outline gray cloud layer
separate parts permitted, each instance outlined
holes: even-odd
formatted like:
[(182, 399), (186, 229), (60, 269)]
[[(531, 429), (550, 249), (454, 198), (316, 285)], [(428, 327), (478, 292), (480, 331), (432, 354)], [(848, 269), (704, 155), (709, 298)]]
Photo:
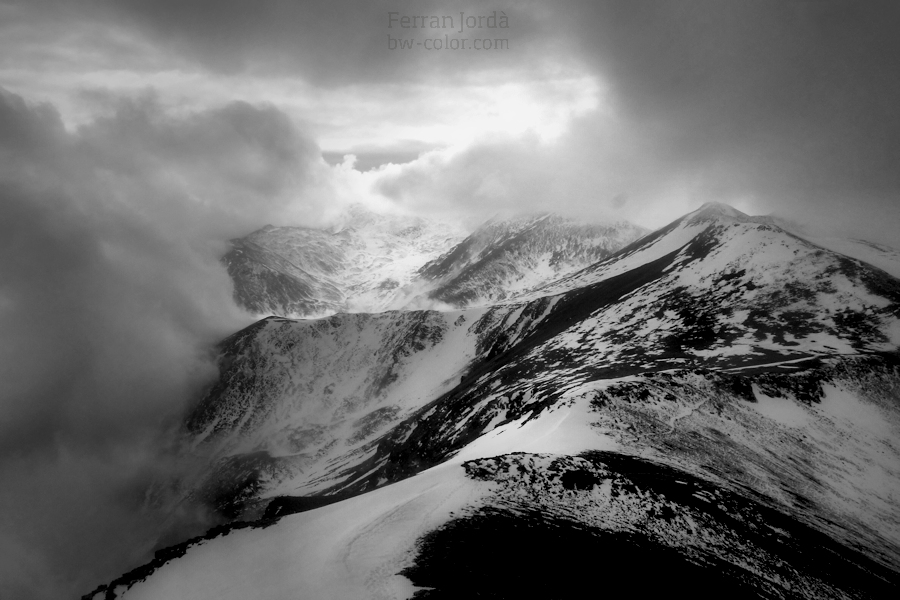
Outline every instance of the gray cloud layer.
[[(349, 2), (207, 1), (93, 0), (77, 7), (55, 1), (18, 3), (20, 19), (37, 33), (60, 21), (108, 23), (120, 32), (114, 54), (128, 35), (163, 54), (162, 61), (186, 61), (212, 73), (266, 73), (292, 76), (323, 86), (393, 82), (399, 85), (395, 102), (402, 103), (403, 85), (426, 81), (446, 84), (450, 95), (454, 79), (479, 73), (493, 81), (509, 76), (540, 78), (551, 62), (587, 70), (604, 83), (616, 122), (611, 126), (605, 114), (582, 121), (559, 155), (572, 158), (563, 172), (596, 187), (593, 203), (626, 194), (632, 204), (660, 202), (667, 189), (684, 188), (699, 201), (750, 199), (762, 210), (823, 211), (867, 225), (860, 212), (897, 224), (900, 187), (900, 120), (894, 107), (900, 104), (900, 40), (895, 27), (900, 11), (896, 2), (746, 0), (742, 1), (566, 0), (559, 2), (427, 2), (358, 0)], [(509, 16), (510, 51), (496, 53), (389, 51), (386, 46), (388, 11), (407, 15), (486, 14), (499, 9)], [(497, 166), (516, 179), (514, 160)], [(434, 35), (434, 30), (404, 30), (410, 36)]]
[[(688, 195), (695, 205), (710, 200), (740, 203), (760, 211), (777, 211), (804, 219), (821, 213), (848, 226), (849, 232), (900, 244), (900, 169), (900, 115), (895, 108), (900, 102), (900, 39), (894, 26), (900, 18), (900, 6), (895, 3), (802, 2), (647, 2), (630, 0), (619, 2), (565, 2), (556, 4), (552, 26), (566, 50), (606, 83), (611, 114), (595, 114), (575, 122), (571, 132), (549, 156), (525, 143), (486, 144), (450, 161), (449, 170), (430, 170), (423, 164), (382, 183), (382, 189), (395, 197), (443, 197), (452, 203), (483, 203), (489, 200), (476, 192), (488, 178), (517, 181), (501, 199), (535, 208), (550, 204), (580, 210), (592, 204), (613, 209), (625, 193), (631, 206), (664, 206), (673, 197)], [(546, 172), (535, 186), (536, 173)]]
[(167, 452), (172, 440), (164, 435), (166, 427), (216, 374), (209, 351), (215, 342), (250, 321), (233, 304), (229, 279), (218, 261), (228, 237), (256, 228), (281, 213), (283, 203), (300, 199), (320, 160), (316, 147), (296, 131), (278, 110), (238, 103), (176, 118), (161, 112), (151, 98), (121, 102), (110, 116), (72, 134), (66, 132), (52, 107), (28, 105), (21, 97), (0, 90), (0, 380), (4, 382), (0, 396), (0, 535), (0, 596), (14, 598), (60, 598), (80, 593), (142, 560), (172, 519), (190, 520), (193, 516), (172, 514), (169, 506), (144, 506), (149, 483), (187, 467)]
[[(24, 25), (35, 25), (34, 37), (63, 21), (75, 27), (100, 23), (143, 37), (152, 46), (177, 58), (195, 62), (214, 72), (224, 74), (259, 73), (296, 75), (317, 84), (329, 86), (373, 82), (452, 78), (455, 73), (474, 68), (522, 67), (524, 56), (539, 57), (553, 39), (544, 36), (548, 11), (538, 4), (480, 0), (449, 2), (434, 0), (353, 0), (344, 2), (272, 0), (195, 0), (187, 3), (174, 0), (87, 0), (76, 5), (58, 0), (8, 0), (18, 9), (14, 14)], [(518, 48), (517, 53), (402, 52), (390, 51), (387, 42), (388, 33), (421, 39), (435, 34), (426, 29), (388, 29), (390, 11), (406, 15), (441, 15), (458, 16), (460, 12), (476, 15), (507, 9), (514, 23), (504, 31)], [(121, 40), (111, 37), (103, 41), (111, 50), (123, 50)], [(138, 57), (131, 57), (132, 64), (139, 63)]]
[(900, 174), (894, 166), (900, 161), (900, 116), (894, 108), (900, 98), (900, 43), (895, 26), (900, 16), (900, 5), (889, 3), (763, 1), (742, 3), (706, 2), (644, 2), (584, 3), (586, 17), (571, 22), (584, 56), (591, 57), (596, 68), (611, 78), (616, 106), (664, 158), (706, 172), (711, 164), (722, 170), (720, 185), (775, 198), (820, 197), (896, 200), (900, 185)]

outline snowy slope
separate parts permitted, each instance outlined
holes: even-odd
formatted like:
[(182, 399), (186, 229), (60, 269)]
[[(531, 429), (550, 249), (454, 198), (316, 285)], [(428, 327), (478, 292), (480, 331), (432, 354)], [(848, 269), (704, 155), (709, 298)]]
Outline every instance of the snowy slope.
[(602, 225), (581, 223), (555, 215), (545, 213), (504, 220), (491, 220), (446, 253), (425, 265), (398, 305), (409, 307), (424, 307), (447, 305), (456, 307), (492, 304), (517, 297), (531, 290), (596, 262), (645, 234), (645, 230), (626, 222), (620, 222)]
[(232, 241), (232, 248), (223, 259), (235, 284), (235, 297), (239, 304), (256, 313), (289, 316), (320, 316), (344, 311), (371, 312), (385, 309), (397, 288), (408, 284), (422, 265), (444, 252), (463, 237), (462, 231), (452, 224), (435, 222), (420, 218), (377, 214), (354, 205), (332, 227), (325, 229), (268, 226), (245, 237)]
[(884, 271), (895, 277), (900, 278), (900, 251), (888, 246), (856, 239), (845, 239), (832, 237), (813, 236), (805, 238), (813, 243), (830, 250), (867, 263)]
[(475, 338), (467, 333), (475, 314), (391, 311), (377, 314), (342, 314), (319, 320), (293, 320), (271, 317), (227, 339), (223, 345), (223, 371), (219, 384), (196, 406), (187, 423), (195, 447), (218, 462), (202, 493), (214, 499), (218, 509), (233, 517), (255, 507), (252, 497), (281, 493), (308, 493), (334, 483), (334, 470), (343, 462), (365, 458), (367, 444), (455, 385), (476, 353)]
[[(656, 583), (615, 576), (603, 589), (635, 595), (663, 593), (672, 581), (688, 577), (695, 597), (891, 597), (898, 590), (898, 574), (852, 548), (851, 527), (868, 534), (866, 551), (879, 542), (889, 551), (897, 546), (896, 531), (880, 532), (850, 517), (868, 512), (854, 503), (898, 493), (896, 472), (865, 479), (867, 458), (896, 467), (896, 456), (877, 456), (898, 432), (897, 410), (850, 389), (827, 386), (823, 402), (808, 404), (791, 395), (777, 399), (761, 394), (756, 404), (715, 390), (701, 373), (673, 374), (670, 388), (662, 378), (613, 380), (568, 394), (561, 404), (543, 411), (538, 418), (507, 423), (480, 438), (449, 460), (408, 479), (338, 503), (238, 530), (182, 548), (139, 583), (123, 579), (108, 590), (123, 598), (409, 598), (417, 585), (445, 591), (429, 597), (470, 597), (476, 591), (496, 590), (498, 597), (573, 597), (596, 577), (596, 560), (620, 573), (633, 572), (633, 564), (650, 564), (664, 580)], [(878, 448), (855, 448), (822, 464), (822, 453), (850, 433), (853, 439)], [(645, 427), (629, 410), (676, 426), (666, 434)], [(821, 520), (789, 517), (790, 512), (819, 514)], [(635, 407), (635, 398), (646, 390), (656, 395)], [(776, 501), (756, 488), (787, 496)], [(819, 479), (818, 491), (807, 489)]]
[[(154, 598), (409, 598), (417, 586), (435, 588), (416, 597), (464, 597), (491, 592), (497, 597), (578, 597), (576, 590), (596, 578), (596, 563), (571, 550), (586, 547), (618, 573), (637, 561), (655, 565), (664, 581), (687, 576), (700, 597), (893, 598), (900, 584), (900, 321), (900, 281), (868, 263), (841, 255), (723, 205), (707, 205), (603, 260), (513, 302), (450, 312), (414, 311), (332, 316), (315, 322), (268, 318), (223, 343), (222, 377), (187, 420), (196, 452), (212, 455), (214, 467), (199, 488), (225, 516), (264, 517), (253, 526), (227, 530), (162, 554), (156, 562), (99, 591), (97, 597)], [(661, 594), (651, 580), (604, 583), (612, 594)], [(546, 561), (546, 571), (520, 568)]]

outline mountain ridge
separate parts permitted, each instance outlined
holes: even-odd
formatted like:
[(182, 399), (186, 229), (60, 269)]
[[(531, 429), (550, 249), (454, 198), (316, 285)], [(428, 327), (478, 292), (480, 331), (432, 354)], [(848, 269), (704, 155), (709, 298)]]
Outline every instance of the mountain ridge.
[[(318, 589), (331, 598), (411, 597), (410, 583), (434, 589), (415, 597), (446, 597), (461, 593), (442, 563), (464, 560), (465, 552), (448, 555), (440, 548), (483, 546), (478, 529), (541, 534), (546, 523), (575, 540), (580, 530), (635, 556), (677, 556), (709, 575), (723, 573), (717, 587), (770, 597), (874, 597), (900, 589), (900, 527), (895, 499), (900, 493), (900, 398), (900, 280), (870, 264), (830, 251), (768, 222), (722, 205), (706, 205), (592, 264), (514, 299), (477, 307), (334, 315), (320, 320), (264, 319), (223, 342), (220, 381), (197, 405), (185, 423), (195, 448), (213, 457), (209, 473), (192, 491), (230, 519), (259, 519), (260, 529), (185, 548), (183, 557), (121, 584), (126, 598), (166, 598), (153, 590), (220, 590), (190, 564), (202, 555), (211, 570), (249, 594), (239, 581), (222, 571), (218, 551), (247, 555), (243, 540), (256, 539), (268, 561), (287, 535), (318, 540), (323, 549), (314, 557), (302, 542), (292, 542), (293, 555), (320, 567), (283, 580), (252, 579), (267, 595)], [(476, 568), (478, 590), (499, 589), (489, 568)], [(319, 521), (336, 528), (321, 539), (313, 533)], [(87, 597), (119, 597), (114, 585)], [(335, 571), (338, 556), (357, 556)], [(513, 542), (496, 551), (517, 556)], [(776, 520), (780, 529), (758, 529)]]
[(645, 233), (643, 229), (624, 222), (605, 224), (591, 224), (581, 223), (548, 213), (542, 213), (508, 221), (489, 221), (444, 255), (424, 265), (419, 272), (422, 278), (438, 284), (426, 293), (428, 299), (457, 307), (490, 304), (527, 294), (530, 290), (610, 255), (623, 245)]
[[(822, 325), (813, 324), (802, 310), (787, 310), (780, 320), (777, 310), (766, 316), (745, 308), (743, 329), (753, 331), (739, 336), (734, 324), (722, 323), (734, 309), (719, 315), (714, 309), (715, 303), (709, 299), (697, 303), (682, 285), (669, 286), (650, 320), (639, 312), (630, 316), (631, 328), (640, 327), (634, 334), (624, 334), (621, 316), (617, 328), (606, 328), (603, 337), (619, 349), (610, 357), (618, 357), (615, 367), (602, 367), (600, 373), (646, 372), (649, 360), (655, 361), (654, 370), (690, 366), (747, 369), (770, 363), (784, 363), (835, 354), (841, 345), (850, 354), (872, 342), (879, 349), (875, 315), (856, 310)], [(543, 298), (517, 305), (491, 308), (475, 316), (477, 341), (467, 352), (482, 357), (483, 367), (471, 367), (463, 380), (475, 373), (494, 369), (493, 365), (520, 359), (550, 343), (542, 352), (552, 359), (571, 360), (573, 335), (578, 336), (579, 352), (588, 346), (596, 324), (581, 333), (566, 334), (567, 330), (607, 307), (621, 305), (623, 298), (659, 280), (681, 259), (702, 257), (708, 242), (701, 234), (690, 243), (640, 267), (553, 298)], [(726, 297), (740, 291), (758, 293), (750, 279), (735, 269), (722, 274), (717, 286), (720, 296)], [(773, 306), (792, 307), (822, 293), (797, 284), (788, 288), (786, 298), (780, 286), (768, 293), (775, 298)], [(662, 318), (673, 323), (664, 335), (638, 333), (648, 321)], [(791, 327), (800, 334), (825, 334), (824, 338), (807, 339), (805, 348), (792, 338)], [(723, 343), (732, 344), (731, 355), (721, 357), (707, 349)], [(896, 315), (899, 296), (895, 288), (889, 291)], [(733, 341), (740, 338), (745, 351), (735, 353)], [(825, 286), (826, 298), (838, 292)], [(649, 236), (642, 243), (652, 245), (657, 241)], [(847, 299), (858, 293), (850, 289), (843, 297)], [(820, 270), (824, 272), (836, 267), (827, 263)], [(384, 317), (389, 322), (394, 318), (389, 314)]]
[(375, 312), (387, 310), (491, 304), (592, 263), (645, 232), (625, 222), (602, 225), (583, 223), (546, 213), (490, 220), (466, 237), (459, 229), (419, 218), (378, 215), (356, 205), (334, 224), (324, 229), (267, 226), (243, 238), (232, 240), (232, 249), (222, 258), (235, 285), (235, 298), (239, 305), (259, 314), (273, 313), (280, 316), (316, 317), (341, 312)]

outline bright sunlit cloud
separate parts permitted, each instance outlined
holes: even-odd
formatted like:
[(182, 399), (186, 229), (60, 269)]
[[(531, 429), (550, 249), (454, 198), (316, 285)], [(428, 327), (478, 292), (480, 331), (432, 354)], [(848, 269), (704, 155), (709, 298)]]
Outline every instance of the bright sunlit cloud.
[(602, 85), (594, 75), (567, 73), (544, 78), (514, 80), (501, 83), (490, 82), (483, 76), (474, 81), (355, 85), (329, 89), (318, 89), (297, 78), (255, 78), (219, 76), (177, 69), (158, 71), (148, 74), (125, 70), (102, 69), (85, 72), (66, 72), (40, 85), (30, 81), (28, 72), (9, 69), (0, 73), (0, 77), (9, 83), (9, 90), (53, 103), (60, 111), (63, 120), (70, 128), (88, 123), (105, 109), (97, 100), (105, 96), (139, 95), (150, 91), (175, 115), (238, 99), (249, 102), (271, 104), (284, 111), (311, 133), (324, 152), (337, 152), (365, 146), (386, 147), (413, 142), (435, 147), (466, 144), (478, 139), (531, 133), (548, 142), (558, 139), (566, 130), (571, 120), (602, 108)]
[(428, 84), (372, 90), (383, 101), (386, 95), (393, 94), (397, 102), (368, 105), (368, 90), (362, 90), (345, 100), (345, 105), (354, 105), (370, 116), (357, 127), (346, 128), (342, 131), (325, 132), (318, 140), (324, 150), (337, 150), (364, 144), (391, 145), (397, 140), (417, 140), (437, 146), (459, 145), (496, 136), (514, 136), (531, 133), (548, 142), (558, 139), (566, 130), (572, 119), (598, 109), (601, 105), (601, 88), (595, 77), (574, 75), (547, 80), (506, 82), (501, 84), (477, 82), (453, 86)]

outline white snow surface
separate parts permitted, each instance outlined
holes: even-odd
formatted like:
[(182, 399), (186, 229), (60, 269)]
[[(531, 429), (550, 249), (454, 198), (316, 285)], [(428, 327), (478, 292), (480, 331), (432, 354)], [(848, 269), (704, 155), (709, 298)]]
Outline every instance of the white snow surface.
[[(416, 588), (398, 572), (414, 563), (417, 538), (482, 504), (495, 484), (467, 479), (461, 466), (464, 461), (520, 452), (570, 456), (588, 449), (610, 450), (642, 455), (699, 474), (704, 472), (678, 455), (663, 455), (606, 416), (607, 412), (589, 406), (595, 392), (616, 384), (643, 382), (640, 376), (594, 383), (571, 391), (563, 402), (526, 423), (517, 421), (502, 425), (480, 437), (448, 461), (405, 480), (335, 504), (289, 516), (264, 529), (242, 529), (189, 548), (185, 556), (162, 567), (118, 597), (130, 600), (219, 600), (316, 598), (321, 600), (410, 599)], [(893, 510), (900, 490), (897, 438), (900, 433), (900, 413), (846, 388), (830, 386), (821, 405), (805, 406), (790, 398), (771, 398), (757, 393), (758, 404), (736, 403), (718, 415), (698, 376), (691, 376), (698, 394), (680, 399), (675, 407), (648, 402), (647, 409), (669, 411), (670, 437), (684, 431), (701, 431), (713, 424), (732, 440), (728, 455), (743, 447), (737, 462), (760, 479), (748, 482), (760, 491), (772, 493), (779, 484), (771, 479), (771, 472), (758, 469), (759, 461), (782, 460), (786, 475), (803, 447), (805, 455), (817, 457), (810, 474), (829, 483), (823, 492), (815, 492), (812, 498), (830, 508), (833, 518), (855, 519), (863, 514), (881, 538), (900, 545), (900, 521)], [(602, 489), (594, 493), (594, 502), (606, 502)]]
[(416, 589), (397, 572), (414, 562), (416, 539), (477, 504), (491, 490), (491, 484), (467, 479), (461, 465), (465, 461), (518, 451), (567, 455), (590, 449), (616, 449), (618, 444), (591, 426), (587, 397), (590, 387), (572, 392), (565, 404), (527, 423), (512, 422), (491, 431), (446, 462), (400, 482), (331, 505), (282, 518), (276, 525), (263, 529), (241, 529), (191, 547), (184, 557), (165, 565), (118, 597), (130, 600), (155, 600), (175, 598), (183, 600), (284, 600), (300, 598), (323, 600), (381, 600), (410, 598)]
[[(216, 415), (205, 427), (205, 432), (195, 438), (195, 444), (213, 445), (215, 456), (238, 455), (262, 450), (279, 461), (280, 477), (267, 481), (262, 498), (282, 494), (311, 493), (334, 483), (335, 459), (362, 461), (361, 447), (416, 410), (453, 386), (474, 356), (476, 338), (469, 330), (484, 309), (466, 311), (413, 313), (396, 311), (374, 314), (345, 314), (322, 320), (271, 319), (255, 337), (252, 348), (254, 385), (250, 390), (242, 389), (218, 400)], [(435, 342), (420, 332), (439, 332)]]
[(304, 598), (323, 600), (380, 600), (409, 598), (415, 590), (410, 582), (396, 573), (411, 563), (415, 540), (423, 533), (438, 526), (450, 518), (450, 514), (476, 501), (485, 486), (467, 479), (457, 463), (446, 463), (409, 479), (339, 503), (283, 518), (274, 526), (264, 529), (242, 529), (191, 548), (184, 557), (163, 567), (120, 597), (130, 600), (172, 599), (189, 600), (290, 600)]

